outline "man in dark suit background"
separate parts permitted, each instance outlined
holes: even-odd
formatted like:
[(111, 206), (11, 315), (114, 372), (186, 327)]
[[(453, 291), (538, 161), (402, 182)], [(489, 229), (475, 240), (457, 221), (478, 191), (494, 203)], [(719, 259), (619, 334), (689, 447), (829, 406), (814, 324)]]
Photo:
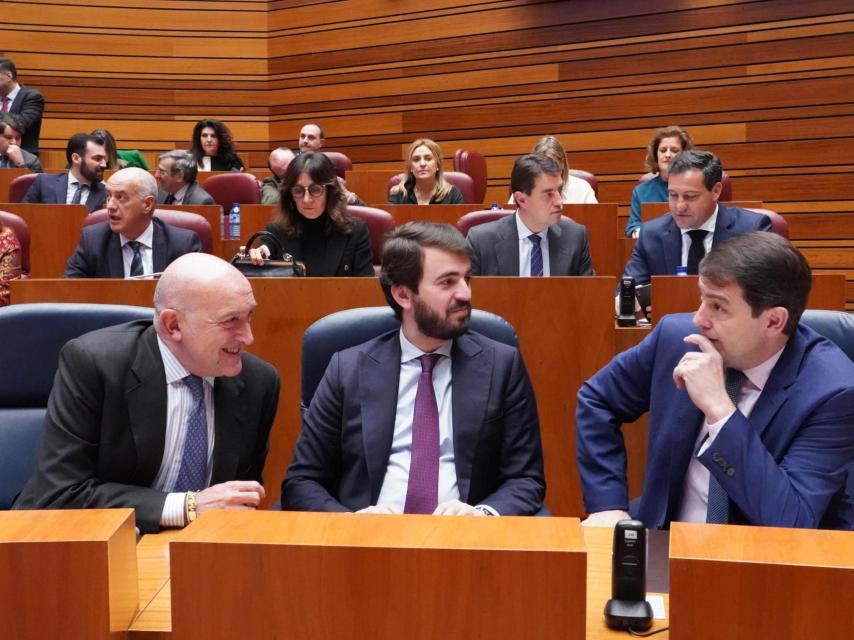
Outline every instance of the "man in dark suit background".
[(84, 133), (76, 133), (69, 139), (66, 149), (66, 156), (70, 169), (67, 173), (57, 174), (39, 174), (24, 196), (23, 202), (28, 203), (59, 204), (85, 204), (90, 213), (103, 208), (106, 197), (106, 191), (102, 179), (107, 163), (107, 157), (103, 138)]
[(189, 254), (173, 263), (162, 276), (154, 293), (154, 321), (136, 321), (89, 333), (68, 343), (63, 349), (48, 406), (44, 433), (34, 473), (13, 506), (18, 509), (134, 507), (138, 529), (146, 534), (162, 527), (181, 527), (210, 508), (255, 509), (264, 495), (261, 476), (279, 393), (279, 376), (271, 365), (243, 351), (253, 340), (249, 318), (256, 305), (250, 284), (231, 264), (207, 254)]
[[(577, 455), (589, 525), (610, 526), (631, 514), (650, 528), (667, 528), (673, 520), (789, 527), (854, 528), (854, 505), (845, 491), (848, 468), (854, 458), (854, 365), (838, 347), (799, 322), (812, 283), (807, 260), (786, 240), (770, 232), (749, 232), (715, 246), (699, 265), (701, 304), (697, 313), (665, 316), (639, 345), (621, 354), (583, 385), (577, 396)], [(620, 426), (634, 421), (649, 410), (649, 446), (642, 496), (630, 506), (626, 480), (626, 454)]]
[(303, 426), (282, 490), (283, 508), (294, 510), (429, 513), (440, 515), (529, 515), (541, 508), (545, 489), (541, 443), (535, 396), (519, 351), (468, 330), (471, 305), (469, 284), (470, 264), (468, 247), (460, 233), (449, 225), (413, 221), (395, 229), (384, 243), (381, 283), (387, 300), (401, 320), (401, 328), (334, 355), (304, 417)]
[(17, 71), (14, 62), (7, 58), (0, 58), (0, 111), (15, 114), (21, 117), (24, 129), (21, 147), (34, 155), (39, 156), (39, 143), (40, 131), (44, 106), (44, 97), (37, 91), (26, 87), (17, 83)]
[(157, 204), (198, 204), (203, 205), (216, 204), (215, 200), (196, 181), (198, 170), (190, 152), (182, 150), (173, 150), (160, 155), (155, 176), (160, 185), (156, 200)]
[(156, 180), (147, 172), (134, 166), (118, 171), (111, 176), (107, 186), (108, 199), (106, 205), (109, 220), (83, 227), (78, 245), (68, 261), (64, 277), (122, 278), (143, 276), (161, 272), (173, 261), (184, 254), (201, 251), (201, 242), (196, 232), (169, 225), (154, 217)]
[(518, 208), (515, 215), (473, 227), (468, 232), (468, 243), (472, 249), (472, 275), (503, 276), (565, 276), (594, 275), (589, 251), (587, 231), (584, 226), (563, 217), (562, 178), (560, 166), (552, 159), (542, 155), (523, 155), (515, 162), (511, 175), (511, 188)]
[(43, 168), (38, 157), (20, 146), (22, 132), (25, 131), (23, 121), (20, 116), (9, 113), (2, 113), (0, 117), (0, 168), (26, 168), (35, 173), (43, 173)]

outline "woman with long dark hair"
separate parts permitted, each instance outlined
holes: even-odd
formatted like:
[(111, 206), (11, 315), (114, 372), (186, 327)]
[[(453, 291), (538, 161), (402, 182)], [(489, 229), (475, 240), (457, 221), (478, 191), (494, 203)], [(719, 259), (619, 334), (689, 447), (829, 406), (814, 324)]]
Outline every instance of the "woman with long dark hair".
[(191, 147), (190, 151), (200, 171), (244, 171), (244, 165), (236, 152), (235, 147), (230, 131), (224, 123), (215, 119), (203, 119), (196, 124), (193, 131)]

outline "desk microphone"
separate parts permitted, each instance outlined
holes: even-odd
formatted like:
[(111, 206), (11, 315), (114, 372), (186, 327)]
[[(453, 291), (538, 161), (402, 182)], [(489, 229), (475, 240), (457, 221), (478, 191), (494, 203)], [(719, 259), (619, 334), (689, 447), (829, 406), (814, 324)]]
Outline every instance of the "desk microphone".
[(617, 319), (618, 326), (625, 327), (637, 325), (635, 314), (635, 280), (631, 277), (623, 277), (620, 279), (619, 302), (619, 313)]
[(646, 601), (646, 572), (647, 540), (646, 531), (642, 522), (635, 520), (623, 520), (615, 524), (612, 560), (612, 599), (608, 600), (604, 612), (607, 626), (612, 629), (622, 630), (629, 629), (642, 631), (651, 628), (653, 616), (652, 606)]

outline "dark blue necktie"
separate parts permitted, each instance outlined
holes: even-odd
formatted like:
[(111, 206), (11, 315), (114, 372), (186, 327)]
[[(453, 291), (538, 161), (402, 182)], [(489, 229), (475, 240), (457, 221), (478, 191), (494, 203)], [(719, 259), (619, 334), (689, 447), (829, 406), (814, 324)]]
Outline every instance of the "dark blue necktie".
[[(708, 502), (706, 523), (712, 523), (725, 524), (729, 523), (729, 499), (727, 494), (715, 477), (710, 473), (708, 496)], [(742, 371), (734, 369), (727, 369), (725, 375), (725, 387), (728, 395), (733, 403), (737, 405), (738, 395), (746, 379), (745, 375)]]
[(705, 255), (705, 251), (704, 240), (708, 232), (705, 230), (697, 229), (699, 230), (692, 230), (687, 232), (691, 239), (691, 244), (689, 248), (687, 264), (687, 270), (689, 275), (697, 275), (700, 262)]
[(136, 241), (129, 241), (126, 243), (130, 246), (133, 253), (130, 268), (130, 276), (133, 277), (143, 276), (144, 274), (140, 249), (140, 242)]
[(404, 513), (432, 514), (438, 503), (438, 478), (440, 447), (439, 420), (437, 403), (433, 386), (432, 371), (442, 354), (425, 354), (419, 357), (422, 370), (417, 387), (412, 430), (411, 460)]
[(543, 257), (540, 244), (541, 240), (540, 236), (536, 234), (531, 234), (529, 238), (532, 244), (531, 259), (531, 271), (530, 275), (533, 277), (543, 277)]
[(83, 192), (83, 190), (89, 188), (84, 183), (78, 183), (77, 188), (71, 200), (70, 204), (81, 204)]
[(179, 474), (174, 487), (175, 492), (197, 491), (207, 487), (208, 434), (204, 392), (204, 381), (199, 376), (189, 375), (183, 379), (184, 384), (190, 389), (192, 396), (192, 405), (187, 419), (184, 446)]

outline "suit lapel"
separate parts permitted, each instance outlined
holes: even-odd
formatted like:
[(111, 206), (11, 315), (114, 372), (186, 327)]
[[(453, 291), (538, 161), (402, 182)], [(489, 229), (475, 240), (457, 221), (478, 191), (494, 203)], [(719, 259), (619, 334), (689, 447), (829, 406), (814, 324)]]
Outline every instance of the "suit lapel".
[(165, 373), (158, 347), (154, 330), (152, 326), (143, 333), (125, 390), (129, 417), (129, 425), (136, 449), (137, 466), (133, 473), (134, 483), (149, 487), (153, 482), (161, 465), (165, 444), (165, 432), (167, 417), (167, 395)]
[(461, 501), (465, 502), (468, 497), (472, 475), (473, 464), (480, 440), (488, 398), (492, 381), (493, 359), (491, 353), (484, 351), (469, 335), (463, 335), (455, 341), (452, 353), (452, 402), (454, 454), (458, 488)]
[(69, 182), (69, 173), (65, 173), (59, 175), (54, 184), (55, 190), (55, 199), (57, 203), (66, 203), (67, 193)]
[(371, 505), (376, 502), (386, 473), (393, 438), (399, 382), (401, 353), (398, 332), (390, 333), (390, 339), (382, 343), (373, 352), (360, 354), (359, 385), (361, 400), (362, 441), (370, 485)]
[(678, 266), (682, 265), (682, 235), (680, 230), (670, 215), (662, 240), (665, 264), (665, 271), (664, 275), (675, 275)]
[(125, 278), (121, 241), (119, 234), (113, 232), (107, 227), (108, 238), (107, 257), (107, 271), (106, 276), (116, 278)]
[(767, 381), (748, 419), (748, 420), (761, 436), (788, 397), (787, 389), (795, 382), (803, 358), (805, 346), (802, 336), (796, 332), (789, 340), (785, 348)]
[(215, 379), (214, 388), (214, 394), (215, 438), (212, 465), (211, 485), (238, 477), (241, 440), (241, 434), (243, 430), (243, 408), (239, 398), (246, 383), (238, 376), (233, 377), (220, 377)]
[(498, 239), (494, 247), (494, 253), (496, 262), (498, 266), (498, 275), (517, 276), (520, 274), (519, 254), (519, 243), (518, 232), (516, 226), (516, 214), (506, 216), (502, 219), (502, 223), (498, 229)]
[(715, 246), (727, 240), (732, 234), (731, 230), (736, 220), (728, 208), (719, 204), (718, 207), (718, 216), (715, 225), (712, 244)]
[(160, 221), (153, 218), (152, 256), (153, 270), (154, 273), (162, 272), (166, 266), (167, 249), (166, 242), (165, 233)]
[(550, 272), (550, 276), (563, 276), (569, 274), (569, 253), (564, 245), (562, 235), (563, 231), (559, 223), (550, 226), (547, 231)]

